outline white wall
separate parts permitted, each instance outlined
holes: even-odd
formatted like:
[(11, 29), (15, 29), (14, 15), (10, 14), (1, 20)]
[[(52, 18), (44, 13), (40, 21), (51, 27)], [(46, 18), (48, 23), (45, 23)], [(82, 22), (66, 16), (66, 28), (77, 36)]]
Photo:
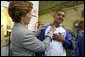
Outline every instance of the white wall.
[(38, 15), (39, 5), (39, 1), (31, 1), (33, 4), (33, 8), (32, 12), (34, 12), (32, 14), (36, 16), (34, 17), (32, 17), (32, 18), (29, 25), (28, 24), (28, 29), (32, 31), (35, 31), (35, 25), (37, 21), (38, 23)]
[(1, 1), (1, 6), (9, 7), (7, 6), (9, 6), (9, 2), (5, 1)]

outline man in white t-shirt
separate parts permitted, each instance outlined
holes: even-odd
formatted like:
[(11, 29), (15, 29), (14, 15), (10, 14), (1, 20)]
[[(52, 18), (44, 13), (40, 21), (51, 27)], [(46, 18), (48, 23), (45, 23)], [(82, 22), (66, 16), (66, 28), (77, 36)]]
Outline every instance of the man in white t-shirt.
[[(50, 43), (50, 44), (45, 52), (45, 54), (46, 55), (42, 55), (44, 54), (44, 52), (38, 53), (39, 56), (62, 56), (66, 56), (66, 52), (65, 48), (68, 47), (70, 47), (71, 43), (71, 37), (70, 39), (67, 35), (67, 33), (66, 29), (63, 28), (60, 24), (63, 22), (64, 18), (64, 11), (63, 10), (59, 10), (55, 11), (55, 12), (53, 16), (54, 20), (52, 24), (46, 26), (45, 29), (41, 30), (41, 33), (39, 34), (39, 38), (42, 42), (45, 37), (44, 38), (44, 34), (46, 36), (50, 29), (52, 25), (56, 27), (56, 31), (54, 31), (53, 39)], [(55, 40), (55, 38), (56, 38), (56, 39)]]
[[(57, 37), (57, 39), (54, 39), (51, 41), (49, 46), (45, 53), (46, 53), (47, 56), (66, 56), (66, 54), (65, 47), (64, 49), (62, 42), (63, 44), (66, 40), (65, 41), (66, 34), (66, 30), (62, 27), (60, 25), (63, 21), (64, 15), (64, 11), (63, 10), (59, 10), (55, 12), (53, 16), (54, 20), (52, 25), (55, 25), (56, 29), (56, 31), (54, 33), (54, 37)], [(45, 34), (46, 36), (48, 31), (49, 33), (50, 27), (50, 26), (46, 29)]]

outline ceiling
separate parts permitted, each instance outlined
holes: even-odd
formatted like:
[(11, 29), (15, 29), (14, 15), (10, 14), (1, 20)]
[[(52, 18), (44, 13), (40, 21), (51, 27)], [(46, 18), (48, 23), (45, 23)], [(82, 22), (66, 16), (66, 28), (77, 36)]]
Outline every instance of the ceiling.
[(58, 9), (64, 7), (65, 8), (73, 6), (80, 4), (84, 4), (84, 1), (39, 1), (39, 15), (42, 15), (49, 12), (50, 11), (54, 11), (52, 10)]
[[(63, 7), (66, 8), (74, 6), (80, 4), (84, 4), (84, 1), (39, 1), (39, 15), (42, 15), (47, 13), (56, 9), (63, 8)], [(9, 1), (8, 0), (8, 2), (9, 2)]]

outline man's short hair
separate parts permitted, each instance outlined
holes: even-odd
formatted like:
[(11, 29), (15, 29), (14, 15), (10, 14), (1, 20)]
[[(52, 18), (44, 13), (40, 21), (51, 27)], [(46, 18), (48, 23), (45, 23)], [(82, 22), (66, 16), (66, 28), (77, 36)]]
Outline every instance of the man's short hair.
[(58, 9), (54, 11), (56, 12), (54, 13), (57, 13), (59, 11), (65, 12), (64, 11), (63, 9)]

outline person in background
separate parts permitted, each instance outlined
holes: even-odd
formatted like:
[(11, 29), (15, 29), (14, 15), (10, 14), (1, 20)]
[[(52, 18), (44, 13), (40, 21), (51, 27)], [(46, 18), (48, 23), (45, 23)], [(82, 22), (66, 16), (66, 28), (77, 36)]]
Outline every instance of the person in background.
[(84, 20), (80, 20), (79, 24), (78, 25), (78, 31), (76, 32), (78, 32), (77, 36), (75, 40), (75, 44), (74, 48), (73, 52), (74, 50), (74, 54), (72, 55), (77, 56), (84, 56)]
[(72, 39), (75, 46), (75, 41), (77, 37), (78, 37), (80, 33), (79, 32), (79, 22), (82, 20), (75, 20), (73, 24), (73, 30), (69, 30), (70, 34), (72, 35)]
[(44, 30), (44, 24), (40, 21), (38, 21), (35, 25), (35, 32), (34, 32), (37, 37), (43, 28)]
[(43, 51), (47, 50), (46, 49), (49, 45), (52, 39), (53, 33), (55, 31), (55, 27), (53, 26), (51, 26), (51, 28), (49, 32), (47, 34), (44, 40), (45, 41), (41, 41), (37, 39), (37, 38), (32, 31), (28, 30), (27, 26), (29, 23), (32, 17), (31, 13), (33, 6), (34, 5), (30, 2), (26, 1), (10, 1), (9, 5), (8, 10), (9, 15), (14, 23), (14, 25), (12, 31), (12, 40), (11, 41), (12, 45), (12, 49), (11, 47), (12, 51), (12, 56), (35, 56), (35, 52)]
[(44, 28), (44, 24), (40, 21), (38, 21), (35, 25), (35, 30), (36, 30)]

